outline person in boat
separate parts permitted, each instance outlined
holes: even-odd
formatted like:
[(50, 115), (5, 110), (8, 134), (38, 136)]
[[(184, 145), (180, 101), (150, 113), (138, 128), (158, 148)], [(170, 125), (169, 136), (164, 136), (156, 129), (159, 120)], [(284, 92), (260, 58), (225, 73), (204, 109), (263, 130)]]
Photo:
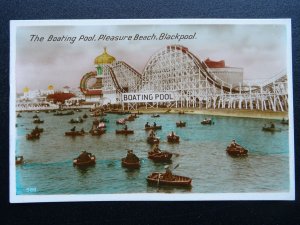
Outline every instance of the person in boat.
[(150, 127), (149, 122), (148, 121), (145, 125), (145, 128)]
[(236, 147), (237, 145), (236, 141), (234, 140), (236, 139), (233, 139), (230, 145), (230, 147)]
[(36, 125), (33, 131), (35, 132), (39, 132), (39, 127), (37, 126)]
[(163, 179), (166, 180), (173, 180), (173, 175), (168, 165), (166, 166), (165, 167), (166, 171), (163, 175)]
[(125, 123), (124, 130), (127, 131), (128, 129), (128, 127)]
[(275, 125), (272, 121), (270, 127), (271, 128), (275, 128)]
[(82, 161), (85, 161), (90, 159), (91, 155), (91, 154), (84, 150), (85, 151), (81, 151), (83, 152), (79, 155), (78, 159)]
[(155, 134), (153, 129), (151, 129), (149, 133), (150, 138), (151, 137), (155, 137)]
[(156, 122), (155, 123), (154, 121), (153, 126), (156, 127)]
[(161, 153), (161, 151), (158, 144), (155, 144), (152, 150), (151, 151), (155, 153)]
[(75, 126), (71, 129), (69, 130), (73, 132), (76, 130), (76, 126)]
[(126, 158), (127, 161), (131, 162), (135, 162), (139, 160), (139, 159), (134, 153), (133, 155), (133, 150), (128, 150)]
[(82, 128), (81, 131), (81, 133), (85, 133), (84, 128)]
[(175, 137), (175, 133), (172, 131), (170, 135), (173, 139)]

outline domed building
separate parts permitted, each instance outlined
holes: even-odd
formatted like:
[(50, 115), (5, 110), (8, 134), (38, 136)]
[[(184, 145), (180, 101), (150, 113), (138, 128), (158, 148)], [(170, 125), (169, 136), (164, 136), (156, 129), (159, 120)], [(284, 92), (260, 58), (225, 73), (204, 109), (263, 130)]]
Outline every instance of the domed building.
[(121, 97), (121, 93), (127, 92), (131, 90), (136, 87), (138, 82), (140, 82), (140, 74), (126, 63), (121, 61), (117, 61), (116, 58), (108, 53), (106, 48), (104, 48), (104, 52), (98, 56), (94, 60), (94, 65), (97, 71), (92, 71), (84, 75), (81, 80), (80, 87), (81, 90), (84, 95), (87, 102), (100, 103), (105, 104), (109, 103), (113, 104), (118, 102)]

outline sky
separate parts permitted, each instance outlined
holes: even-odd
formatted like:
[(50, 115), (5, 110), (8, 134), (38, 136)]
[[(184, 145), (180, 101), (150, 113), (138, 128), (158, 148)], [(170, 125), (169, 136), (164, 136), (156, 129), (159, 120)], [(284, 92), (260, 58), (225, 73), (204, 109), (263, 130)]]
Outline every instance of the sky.
[[(179, 44), (186, 47), (201, 60), (208, 58), (215, 61), (224, 60), (227, 66), (244, 68), (244, 80), (267, 79), (287, 68), (287, 33), (285, 25), (275, 24), (227, 24), (157, 25), (132, 25), (112, 25), (58, 26), (54, 25), (48, 26), (20, 26), (16, 28), (16, 62), (15, 66), (16, 90), (19, 94), (27, 86), (30, 90), (41, 89), (47, 89), (48, 85), (53, 85), (57, 90), (67, 85), (74, 88), (79, 87), (80, 79), (85, 73), (95, 70), (94, 59), (103, 52), (105, 46), (108, 53), (120, 61), (124, 61), (141, 73), (144, 69), (151, 56), (166, 46), (172, 44)], [(136, 40), (108, 41), (98, 40), (99, 35), (120, 36), (150, 35), (155, 34), (158, 38), (161, 33), (191, 35), (195, 34), (195, 39), (185, 40)], [(57, 37), (76, 37), (76, 41), (48, 41), (50, 35)], [(95, 39), (91, 41), (78, 41), (81, 34), (86, 37), (95, 35)], [(44, 37), (44, 41), (33, 41), (31, 34)]]

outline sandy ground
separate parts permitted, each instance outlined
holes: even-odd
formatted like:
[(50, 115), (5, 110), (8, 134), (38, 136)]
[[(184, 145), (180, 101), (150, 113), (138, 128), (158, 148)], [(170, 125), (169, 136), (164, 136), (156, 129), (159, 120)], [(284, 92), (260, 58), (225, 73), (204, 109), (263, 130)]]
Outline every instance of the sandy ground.
[(197, 114), (212, 115), (225, 116), (238, 117), (255, 118), (272, 119), (276, 119), (280, 120), (283, 118), (288, 119), (288, 112), (283, 112), (265, 111), (257, 110), (235, 109), (205, 109), (185, 108), (179, 109), (155, 108), (140, 108), (138, 109), (140, 110), (136, 111), (131, 110), (132, 113), (136, 113), (138, 112), (151, 114), (156, 113), (161, 114), (166, 113), (170, 113), (177, 114), (181, 111), (182, 112), (183, 110), (185, 114)]

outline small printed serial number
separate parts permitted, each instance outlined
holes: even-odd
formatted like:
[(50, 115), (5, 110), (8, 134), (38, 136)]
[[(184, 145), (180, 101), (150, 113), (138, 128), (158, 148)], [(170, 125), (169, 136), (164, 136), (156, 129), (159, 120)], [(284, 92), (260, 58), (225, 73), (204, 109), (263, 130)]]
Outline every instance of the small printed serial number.
[(30, 193), (34, 193), (37, 192), (37, 188), (35, 187), (28, 187), (30, 188), (26, 188), (26, 192)]

